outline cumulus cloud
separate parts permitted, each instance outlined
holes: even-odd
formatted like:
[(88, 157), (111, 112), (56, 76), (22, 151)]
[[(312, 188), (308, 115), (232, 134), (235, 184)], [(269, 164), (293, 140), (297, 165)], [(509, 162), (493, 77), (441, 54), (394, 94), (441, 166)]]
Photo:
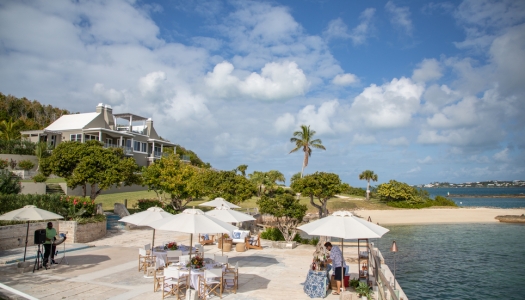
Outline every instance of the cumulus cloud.
[(501, 151), (494, 154), (493, 158), (497, 161), (501, 162), (505, 162), (509, 161), (509, 150), (510, 149), (506, 148), (502, 150)]
[(351, 115), (371, 128), (380, 129), (397, 128), (407, 126), (411, 121), (413, 115), (418, 111), (420, 104), (420, 99), (424, 89), (422, 85), (418, 84), (407, 78), (403, 77), (402, 78), (393, 80), (380, 86), (374, 84), (364, 89), (364, 91), (354, 99), (351, 108)]
[(433, 159), (429, 156), (427, 156), (423, 159), (418, 159), (417, 162), (421, 164), (427, 164), (433, 161)]
[(292, 114), (288, 113), (285, 113), (285, 114), (277, 118), (277, 119), (274, 124), (275, 129), (279, 132), (290, 132), (295, 126), (295, 118)]
[(416, 173), (421, 171), (422, 170), (420, 166), (416, 166), (418, 167), (413, 168), (406, 172), (409, 173)]
[(260, 74), (253, 72), (243, 80), (232, 74), (234, 70), (234, 66), (228, 62), (223, 62), (215, 66), (212, 72), (208, 73), (205, 79), (206, 85), (212, 89), (212, 93), (221, 97), (248, 97), (263, 100), (278, 100), (291, 98), (297, 96), (304, 95), (308, 89), (309, 83), (301, 69), (299, 69), (296, 63), (287, 61), (280, 63), (267, 63), (262, 69)]
[(338, 74), (332, 81), (333, 84), (342, 86), (346, 86), (358, 83), (360, 81), (359, 80), (356, 75), (349, 73), (345, 73), (347, 74)]
[(392, 1), (388, 1), (385, 6), (385, 8), (390, 15), (390, 20), (391, 24), (400, 29), (407, 35), (412, 35), (413, 30), (413, 26), (412, 21), (410, 17), (410, 9), (407, 7), (399, 7), (395, 5)]
[(367, 8), (361, 13), (359, 17), (360, 23), (356, 27), (351, 30), (349, 30), (347, 26), (341, 18), (334, 19), (329, 23), (327, 28), (324, 32), (325, 37), (329, 40), (338, 38), (343, 39), (351, 39), (354, 45), (357, 45), (365, 43), (367, 38), (369, 37), (372, 25), (372, 20), (375, 13), (375, 8)]
[(103, 84), (99, 83), (96, 83), (93, 88), (93, 92), (94, 94), (99, 96), (104, 100), (112, 104), (119, 104), (123, 102), (125, 97), (124, 94), (125, 91), (118, 91), (112, 88), (108, 89), (105, 88)]
[(378, 143), (375, 137), (370, 135), (358, 134), (354, 134), (352, 141), (352, 144), (357, 145), (366, 145)]
[(318, 107), (311, 105), (307, 105), (296, 113), (295, 116), (289, 113), (286, 113), (278, 117), (274, 123), (275, 129), (279, 132), (288, 132), (297, 128), (301, 125), (309, 125), (319, 134), (331, 134), (341, 130), (342, 127), (338, 124), (338, 118), (337, 114), (340, 104), (336, 99), (331, 101), (324, 102)]
[(436, 80), (442, 77), (442, 68), (439, 62), (435, 59), (424, 59), (418, 66), (418, 68), (413, 71), (412, 79), (416, 82), (426, 82)]
[(407, 138), (405, 137), (397, 137), (399, 138), (394, 138), (387, 141), (387, 145), (394, 146), (408, 146), (409, 144), (409, 142)]

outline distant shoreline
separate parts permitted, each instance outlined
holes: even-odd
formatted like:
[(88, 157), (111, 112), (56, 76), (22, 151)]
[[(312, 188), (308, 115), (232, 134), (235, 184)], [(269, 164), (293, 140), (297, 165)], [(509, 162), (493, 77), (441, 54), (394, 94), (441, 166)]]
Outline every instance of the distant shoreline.
[(463, 194), (450, 194), (445, 197), (462, 198), (525, 198), (525, 195), (521, 194), (498, 195), (481, 195)]

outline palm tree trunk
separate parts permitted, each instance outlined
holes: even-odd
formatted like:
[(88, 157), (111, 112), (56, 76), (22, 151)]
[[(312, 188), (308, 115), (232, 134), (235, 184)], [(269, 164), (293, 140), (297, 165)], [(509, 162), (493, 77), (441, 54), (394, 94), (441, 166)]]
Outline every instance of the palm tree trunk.
[(305, 166), (303, 161), (303, 164), (301, 174), (301, 178), (303, 178), (303, 174)]
[(368, 179), (367, 182), (367, 187), (366, 196), (366, 200), (370, 200), (369, 196), (370, 192), (370, 188), (369, 190), (370, 184), (370, 179)]

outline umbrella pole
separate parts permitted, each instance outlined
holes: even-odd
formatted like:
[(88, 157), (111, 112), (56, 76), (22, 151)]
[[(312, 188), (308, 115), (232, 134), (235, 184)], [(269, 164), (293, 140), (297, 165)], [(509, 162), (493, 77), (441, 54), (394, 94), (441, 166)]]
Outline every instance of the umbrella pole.
[(26, 260), (26, 256), (27, 246), (28, 240), (29, 224), (29, 220), (27, 223), (26, 239), (25, 243), (24, 256), (24, 263)]
[(191, 265), (192, 248), (192, 243), (193, 233), (191, 233), (190, 236), (190, 248), (189, 255), (190, 259), (189, 266), (189, 270), (188, 281), (187, 285), (191, 290), (191, 269), (192, 263)]
[(345, 272), (344, 263), (344, 259), (343, 250), (344, 252), (343, 238), (341, 238), (341, 242), (342, 262), (341, 270), (342, 276), (341, 275), (342, 280), (341, 285), (342, 283), (342, 291), (345, 291), (344, 278), (344, 270)]
[(221, 246), (221, 256), (223, 256), (224, 239), (223, 236), (225, 234), (221, 233), (221, 237), (222, 241)]
[(153, 235), (152, 244), (151, 248), (153, 249), (154, 247), (155, 233), (155, 227), (153, 230)]

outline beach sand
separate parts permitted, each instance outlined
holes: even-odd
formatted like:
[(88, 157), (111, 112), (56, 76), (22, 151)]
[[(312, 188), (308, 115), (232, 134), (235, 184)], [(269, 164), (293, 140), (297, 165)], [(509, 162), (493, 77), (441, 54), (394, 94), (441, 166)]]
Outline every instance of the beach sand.
[(446, 224), (469, 223), (495, 223), (500, 222), (494, 218), (500, 215), (520, 215), (525, 214), (525, 209), (508, 209), (486, 208), (456, 208), (452, 209), (446, 208), (430, 208), (426, 209), (374, 210), (359, 210), (354, 213), (366, 219), (371, 218), (372, 222), (382, 225), (393, 224)]

